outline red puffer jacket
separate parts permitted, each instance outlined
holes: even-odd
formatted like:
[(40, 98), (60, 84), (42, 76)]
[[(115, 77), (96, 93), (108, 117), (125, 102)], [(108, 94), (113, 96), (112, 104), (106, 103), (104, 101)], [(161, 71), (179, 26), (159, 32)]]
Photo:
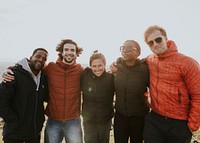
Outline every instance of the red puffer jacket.
[(80, 78), (81, 74), (83, 71), (83, 69), (80, 64), (74, 63), (71, 65), (67, 65), (62, 62), (60, 58), (59, 58), (56, 63), (51, 62), (44, 68), (44, 72), (47, 74), (49, 86), (50, 94), (50, 99), (47, 106), (46, 111), (46, 115), (50, 118), (55, 120), (62, 121), (68, 120), (76, 118), (80, 116), (81, 95), (80, 82)]
[(158, 56), (156, 55), (151, 55), (147, 57), (147, 61), (150, 71), (150, 88), (151, 106), (152, 110), (159, 114), (163, 116), (180, 120), (188, 120), (188, 126), (192, 131), (196, 131), (200, 125), (200, 69), (199, 65), (196, 61), (191, 58), (179, 53), (174, 42), (169, 40), (167, 44), (168, 45), (168, 49), (165, 53)]

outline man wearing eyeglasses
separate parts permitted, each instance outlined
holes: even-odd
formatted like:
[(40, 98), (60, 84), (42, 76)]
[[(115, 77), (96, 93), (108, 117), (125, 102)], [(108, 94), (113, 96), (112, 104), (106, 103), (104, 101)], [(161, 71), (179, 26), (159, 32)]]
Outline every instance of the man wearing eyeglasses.
[(151, 100), (150, 107), (152, 109), (145, 118), (144, 137), (145, 143), (190, 143), (193, 131), (197, 131), (200, 126), (200, 69), (199, 65), (196, 61), (191, 58), (179, 53), (176, 46), (174, 42), (170, 40), (168, 40), (166, 32), (162, 27), (156, 26), (151, 26), (144, 32), (144, 40), (149, 46), (151, 50), (154, 54), (150, 55), (146, 59), (150, 72), (150, 96)]
[(114, 74), (114, 81), (116, 93), (116, 98), (115, 107), (116, 111), (114, 119), (114, 135), (115, 143), (128, 143), (128, 140), (130, 140), (130, 143), (142, 143), (143, 139), (144, 117), (149, 111), (149, 109), (145, 99), (144, 94), (146, 92), (149, 85), (149, 72), (147, 64), (143, 61), (141, 61), (138, 57), (141, 51), (140, 46), (136, 41), (132, 40), (126, 40), (120, 48), (121, 53), (122, 57), (118, 59), (116, 67), (119, 69)]

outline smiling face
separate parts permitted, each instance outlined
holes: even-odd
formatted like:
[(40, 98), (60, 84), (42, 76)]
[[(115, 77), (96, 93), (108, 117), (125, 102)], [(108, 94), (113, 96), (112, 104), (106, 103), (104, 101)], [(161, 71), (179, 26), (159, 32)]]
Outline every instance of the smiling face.
[(95, 75), (99, 77), (100, 76), (102, 75), (105, 70), (105, 65), (102, 59), (94, 59), (91, 63), (91, 67), (92, 71)]
[(36, 76), (39, 72), (44, 66), (47, 59), (48, 53), (43, 50), (38, 50), (34, 53), (36, 54), (33, 54), (30, 58), (30, 62), (29, 60), (30, 64), (30, 67), (32, 71)]
[(64, 44), (62, 54), (63, 60), (62, 61), (67, 64), (70, 64), (74, 62), (76, 58), (77, 54), (76, 56), (76, 46), (74, 44), (68, 43), (66, 44)]
[(135, 42), (131, 40), (128, 40), (124, 42), (122, 47), (124, 47), (120, 49), (123, 60), (127, 63), (133, 63), (137, 58), (140, 54), (140, 51), (138, 46)]
[(167, 49), (167, 40), (166, 36), (163, 36), (159, 30), (155, 29), (147, 38), (147, 43), (149, 46), (152, 52), (158, 55), (161, 54), (163, 54)]

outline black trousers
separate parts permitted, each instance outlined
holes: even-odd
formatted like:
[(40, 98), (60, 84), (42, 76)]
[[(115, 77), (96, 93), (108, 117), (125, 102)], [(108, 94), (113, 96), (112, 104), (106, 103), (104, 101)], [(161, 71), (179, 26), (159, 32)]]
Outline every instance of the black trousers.
[(192, 134), (187, 125), (187, 121), (173, 119), (164, 117), (152, 111), (151, 112), (147, 114), (145, 118), (144, 137), (144, 142), (147, 143), (190, 143), (192, 136)]
[(4, 143), (40, 143), (40, 140), (41, 136), (40, 135), (37, 137), (32, 139), (26, 140), (19, 140), (6, 138), (2, 139), (4, 140)]
[(142, 143), (143, 141), (143, 136), (144, 120), (144, 116), (133, 116), (127, 117), (122, 115), (118, 112), (116, 112), (114, 119), (114, 137), (115, 143), (128, 143), (129, 139), (130, 141), (130, 143)]
[(99, 124), (101, 125), (91, 122), (84, 122), (84, 118), (83, 120), (84, 133), (84, 137), (85, 143), (109, 143), (110, 134), (111, 124), (111, 120), (107, 122), (103, 123), (105, 124)]

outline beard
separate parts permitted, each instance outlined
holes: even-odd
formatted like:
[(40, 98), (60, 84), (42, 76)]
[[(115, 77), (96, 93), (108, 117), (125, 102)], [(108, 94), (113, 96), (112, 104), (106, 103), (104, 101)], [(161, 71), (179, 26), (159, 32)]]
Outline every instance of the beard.
[(69, 64), (75, 61), (75, 58), (63, 58), (64, 62), (69, 63)]
[(163, 43), (162, 45), (156, 47), (151, 51), (154, 53), (158, 55), (162, 54), (168, 49), (167, 46), (166, 47)]
[(74, 60), (69, 61), (65, 59), (63, 60), (67, 63), (72, 63)]
[(44, 66), (45, 65), (39, 62), (30, 62), (29, 65), (32, 72), (36, 75), (43, 69)]

